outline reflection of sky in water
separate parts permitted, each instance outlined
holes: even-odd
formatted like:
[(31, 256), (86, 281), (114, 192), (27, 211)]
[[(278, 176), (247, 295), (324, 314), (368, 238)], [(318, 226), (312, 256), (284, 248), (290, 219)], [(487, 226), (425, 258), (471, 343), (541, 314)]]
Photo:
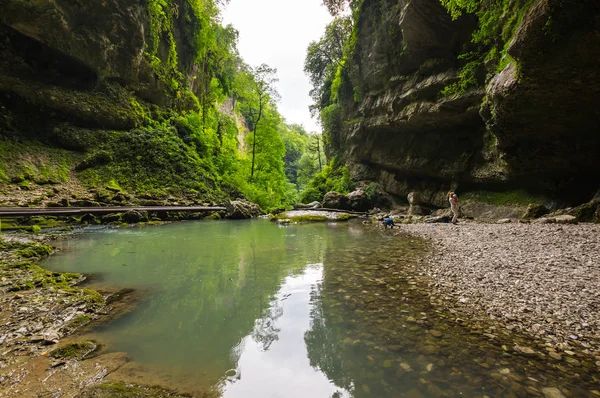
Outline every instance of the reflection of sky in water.
[(304, 334), (310, 327), (310, 316), (311, 306), (310, 293), (322, 279), (323, 264), (316, 264), (308, 267), (303, 275), (292, 277), (287, 277), (271, 306), (269, 313), (265, 318), (257, 320), (252, 335), (246, 336), (234, 355), (239, 357), (237, 375), (228, 379), (224, 388), (223, 398), (250, 397), (330, 397), (337, 391), (340, 397), (351, 397), (350, 393), (339, 389), (322, 373), (310, 365), (304, 340)]

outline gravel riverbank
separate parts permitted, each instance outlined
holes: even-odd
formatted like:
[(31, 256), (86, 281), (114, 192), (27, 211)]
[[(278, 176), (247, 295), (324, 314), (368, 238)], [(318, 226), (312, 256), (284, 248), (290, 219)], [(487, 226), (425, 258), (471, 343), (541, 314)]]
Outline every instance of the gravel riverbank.
[(568, 351), (568, 347), (579, 346), (582, 350), (598, 354), (600, 344), (600, 225), (591, 224), (569, 225), (545, 224), (485, 224), (466, 222), (458, 225), (446, 224), (413, 224), (403, 225), (399, 228), (404, 232), (430, 239), (434, 245), (434, 251), (425, 260), (423, 266), (450, 307), (460, 307), (467, 312), (484, 312), (492, 319), (504, 324), (510, 330), (520, 330), (537, 336), (553, 345)]

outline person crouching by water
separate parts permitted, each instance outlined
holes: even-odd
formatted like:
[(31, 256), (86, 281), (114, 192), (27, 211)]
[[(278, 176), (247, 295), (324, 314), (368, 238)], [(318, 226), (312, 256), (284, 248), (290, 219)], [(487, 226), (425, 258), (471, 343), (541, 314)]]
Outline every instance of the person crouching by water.
[(392, 230), (394, 228), (395, 224), (391, 216), (386, 216), (383, 221), (385, 229), (387, 229), (388, 225)]
[(452, 213), (453, 213), (452, 223), (455, 224), (458, 222), (459, 210), (458, 198), (455, 192), (452, 191), (448, 193), (448, 199), (450, 203)]

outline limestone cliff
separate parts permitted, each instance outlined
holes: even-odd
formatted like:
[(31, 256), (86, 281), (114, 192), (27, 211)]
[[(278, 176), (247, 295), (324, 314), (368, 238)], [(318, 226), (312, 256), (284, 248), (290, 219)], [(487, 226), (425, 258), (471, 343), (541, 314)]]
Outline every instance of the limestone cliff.
[[(464, 15), (454, 21), (439, 0), (365, 0), (360, 7), (355, 29), (356, 46), (345, 72), (350, 83), (340, 93), (344, 116), (347, 122), (332, 141), (357, 179), (378, 181), (391, 193), (404, 198), (409, 191), (420, 191), (425, 202), (435, 205), (444, 205), (443, 191), (458, 187), (461, 191), (522, 189), (566, 202), (582, 202), (590, 199), (600, 185), (600, 70), (597, 63), (600, 59), (600, 5), (594, 0), (571, 1), (549, 0), (525, 1), (504, 1), (509, 7), (494, 23), (514, 23), (515, 29), (508, 32), (503, 55), (499, 62), (492, 62), (489, 57), (471, 65), (471, 83), (455, 91), (445, 89), (464, 80), (466, 62), (459, 56), (473, 51), (472, 35), (482, 26), (476, 15)], [(485, 49), (496, 54), (493, 44)]]
[[(214, 173), (193, 145), (186, 128), (173, 128), (173, 122), (181, 112), (202, 107), (195, 95), (202, 99), (199, 84), (213, 77), (198, 70), (198, 32), (212, 32), (214, 28), (192, 1), (182, 0), (164, 3), (148, 0), (38, 0), (2, 0), (0, 18), (0, 203), (7, 205), (26, 205), (30, 199), (19, 199), (22, 190), (37, 198), (36, 203), (91, 200), (110, 201), (110, 192), (88, 193), (89, 189), (108, 186), (151, 198), (168, 196), (167, 188), (194, 197), (194, 201), (218, 200), (222, 195), (215, 183)], [(216, 122), (223, 129), (228, 125), (236, 135), (235, 123), (224, 116)]]
[[(92, 128), (132, 128), (142, 124), (144, 115), (138, 102), (142, 101), (145, 105), (173, 106), (176, 93), (160, 79), (156, 69), (151, 66), (152, 59), (147, 53), (152, 38), (150, 34), (150, 17), (145, 2), (140, 0), (81, 1), (51, 0), (39, 1), (3, 0), (0, 24), (0, 90), (4, 116), (2, 133), (6, 134), (13, 127), (22, 132), (24, 126), (11, 126), (7, 118), (12, 112), (27, 113), (28, 119), (40, 115), (48, 125), (66, 122)], [(186, 74), (192, 67), (193, 61), (188, 55), (191, 39), (180, 29), (175, 36), (179, 50), (178, 69)], [(167, 61), (169, 41), (161, 36), (156, 57)]]

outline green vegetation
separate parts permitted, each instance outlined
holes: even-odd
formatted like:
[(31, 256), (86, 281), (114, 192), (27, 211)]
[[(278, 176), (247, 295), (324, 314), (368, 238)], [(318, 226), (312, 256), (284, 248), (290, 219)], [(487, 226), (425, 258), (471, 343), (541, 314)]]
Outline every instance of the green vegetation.
[(80, 359), (84, 357), (96, 349), (97, 345), (91, 341), (85, 341), (80, 343), (72, 343), (65, 345), (50, 352), (50, 356), (55, 359)]
[(477, 15), (479, 23), (477, 30), (473, 33), (471, 43), (471, 50), (459, 56), (458, 59), (463, 62), (459, 75), (458, 81), (444, 88), (440, 94), (444, 95), (461, 94), (473, 87), (477, 87), (484, 83), (486, 68), (488, 73), (497, 73), (505, 68), (513, 60), (507, 53), (508, 46), (525, 13), (532, 4), (534, 0), (495, 0), (491, 1), (471, 0), (440, 0), (454, 20), (466, 13)]
[(49, 148), (39, 143), (30, 141), (20, 142), (16, 142), (0, 139), (0, 183), (17, 183), (23, 188), (29, 187), (32, 182), (39, 185), (50, 184), (57, 184), (67, 182), (69, 178), (70, 169), (75, 157), (71, 152), (60, 149)]
[(78, 396), (82, 398), (137, 398), (141, 397), (150, 398), (184, 398), (184, 395), (179, 395), (173, 392), (161, 389), (157, 387), (142, 387), (118, 382), (116, 383), (106, 383), (95, 385), (86, 390)]
[(290, 218), (290, 222), (298, 223), (305, 222), (319, 222), (328, 221), (328, 220), (327, 216), (321, 215), (302, 215), (300, 216), (295, 216)]
[[(2, 141), (0, 147), (0, 184), (8, 183), (19, 184), (21, 190), (36, 190), (41, 184), (70, 184), (74, 176), (88, 189), (95, 188), (97, 201), (110, 201), (113, 196), (104, 190), (123, 193), (123, 197), (140, 196), (165, 199), (170, 196), (183, 197), (197, 201), (219, 203), (231, 198), (244, 197), (258, 204), (265, 210), (289, 206), (296, 201), (301, 187), (298, 178), (301, 156), (308, 151), (308, 135), (301, 126), (288, 126), (277, 110), (276, 70), (265, 64), (253, 69), (244, 63), (237, 51), (238, 33), (232, 26), (222, 26), (218, 0), (183, 0), (179, 2), (164, 0), (150, 0), (145, 3), (149, 24), (144, 58), (157, 79), (157, 89), (101, 79), (92, 91), (78, 91), (34, 81), (30, 83), (16, 78), (8, 84), (16, 94), (28, 98), (28, 93), (39, 92), (34, 106), (57, 111), (66, 121), (49, 132), (41, 128), (24, 140)], [(11, 124), (11, 117), (5, 117), (6, 123), (15, 136), (25, 135), (20, 126)], [(306, 163), (302, 175), (306, 181), (315, 172)], [(66, 149), (53, 149), (54, 144)]]
[(309, 183), (305, 190), (302, 193), (300, 199), (302, 203), (309, 203), (315, 201), (322, 201), (324, 195), (328, 192), (333, 191), (344, 194), (347, 194), (355, 188), (351, 181), (348, 169), (344, 166), (340, 165), (338, 159), (333, 159), (330, 164), (324, 167), (322, 171), (318, 172)]

